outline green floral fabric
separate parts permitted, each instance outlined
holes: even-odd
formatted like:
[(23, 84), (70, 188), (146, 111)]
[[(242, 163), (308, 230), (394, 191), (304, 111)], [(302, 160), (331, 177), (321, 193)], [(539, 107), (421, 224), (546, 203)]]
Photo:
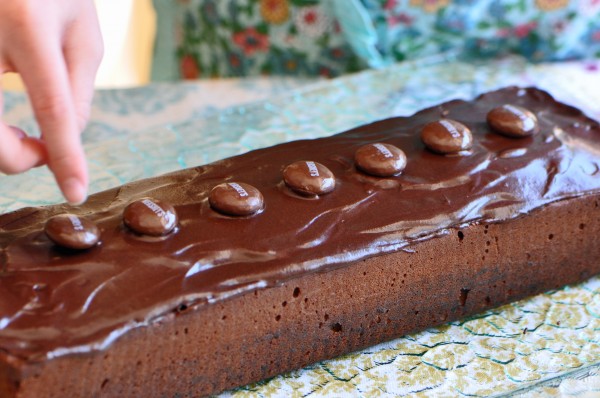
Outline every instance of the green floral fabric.
[(534, 61), (559, 60), (586, 57), (600, 57), (600, 0), (311, 0), (154, 0), (158, 17), (158, 30), (153, 74), (154, 80), (188, 79), (256, 75), (261, 74), (335, 76), (369, 67), (380, 67), (400, 60), (411, 59), (452, 50), (468, 56), (487, 57), (507, 53), (518, 53)]
[(457, 49), (470, 56), (493, 56), (510, 52), (520, 54), (533, 61), (548, 61), (600, 56), (600, 0), (362, 0), (376, 29), (378, 38), (378, 50), (386, 60), (401, 60), (452, 49)]
[[(159, 12), (159, 18), (174, 18), (177, 22), (170, 27), (176, 31), (164, 32), (159, 30), (158, 34), (175, 34), (176, 39), (170, 54), (160, 56), (177, 57), (179, 77), (188, 78), (255, 75), (260, 74), (333, 76), (363, 68), (367, 65), (354, 54), (327, 2), (315, 0), (192, 0), (171, 2), (170, 16)], [(157, 7), (165, 1), (157, 0)]]

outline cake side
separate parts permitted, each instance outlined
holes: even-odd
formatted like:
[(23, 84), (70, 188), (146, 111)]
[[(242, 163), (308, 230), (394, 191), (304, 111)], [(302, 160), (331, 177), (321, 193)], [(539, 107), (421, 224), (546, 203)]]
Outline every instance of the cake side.
[(225, 389), (259, 380), (418, 330), (478, 313), (488, 308), (582, 280), (600, 272), (600, 246), (594, 238), (600, 231), (600, 217), (589, 217), (600, 210), (600, 195), (590, 195), (555, 203), (507, 223), (473, 224), (434, 239), (416, 243), (404, 251), (374, 257), (324, 273), (310, 273), (275, 287), (233, 297), (195, 311), (176, 312), (146, 327), (134, 329), (102, 352), (65, 356), (39, 363), (23, 362), (13, 368), (19, 374), (18, 393), (7, 397), (119, 396), (163, 397), (168, 396), (195, 397), (214, 394)]

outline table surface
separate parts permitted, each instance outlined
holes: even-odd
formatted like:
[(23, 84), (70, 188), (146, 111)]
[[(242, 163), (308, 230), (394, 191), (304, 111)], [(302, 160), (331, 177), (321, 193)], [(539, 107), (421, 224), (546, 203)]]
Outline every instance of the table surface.
[[(134, 180), (209, 162), (251, 150), (291, 140), (325, 136), (372, 121), (392, 116), (411, 114), (422, 108), (455, 98), (470, 99), (483, 92), (508, 85), (537, 86), (548, 91), (561, 101), (577, 106), (590, 116), (600, 120), (600, 60), (534, 65), (517, 58), (475, 62), (466, 62), (446, 57), (397, 64), (384, 70), (369, 71), (328, 81), (286, 78), (252, 78), (151, 85), (129, 89), (98, 91), (94, 101), (91, 121), (83, 136), (89, 160), (92, 193)], [(514, 396), (525, 397), (560, 396), (587, 397), (600, 396), (600, 277), (595, 277), (581, 284), (546, 293), (468, 318), (404, 337), (223, 394), (227, 397), (350, 396), (381, 397)], [(61, 198), (50, 173), (44, 167), (20, 176), (0, 176), (0, 213), (27, 206), (57, 203)], [(29, 131), (37, 130), (27, 99), (22, 93), (5, 93), (5, 120)]]

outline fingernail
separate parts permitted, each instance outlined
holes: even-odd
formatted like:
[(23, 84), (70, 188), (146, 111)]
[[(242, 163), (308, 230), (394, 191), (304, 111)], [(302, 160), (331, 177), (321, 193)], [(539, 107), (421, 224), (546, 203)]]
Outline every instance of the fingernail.
[(79, 205), (85, 202), (87, 196), (86, 187), (78, 179), (74, 178), (69, 178), (62, 183), (62, 190), (67, 201), (72, 205)]
[(19, 139), (23, 139), (27, 137), (27, 134), (20, 128), (16, 126), (14, 126), (10, 125), (12, 126), (8, 126), (17, 136)]

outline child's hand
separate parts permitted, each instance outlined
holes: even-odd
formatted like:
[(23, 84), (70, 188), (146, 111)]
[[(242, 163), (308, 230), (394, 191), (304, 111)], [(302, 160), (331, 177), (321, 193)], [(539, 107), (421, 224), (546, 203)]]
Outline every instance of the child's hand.
[(81, 145), (80, 135), (89, 117), (95, 75), (103, 53), (103, 45), (93, 0), (0, 0), (0, 73), (15, 72), (21, 74), (42, 133), (41, 139), (31, 138), (18, 129), (10, 127), (0, 120), (0, 172), (11, 174), (23, 172), (38, 165), (46, 164), (54, 174), (58, 184), (66, 199), (72, 203), (84, 202), (87, 192), (88, 178), (84, 151)]

